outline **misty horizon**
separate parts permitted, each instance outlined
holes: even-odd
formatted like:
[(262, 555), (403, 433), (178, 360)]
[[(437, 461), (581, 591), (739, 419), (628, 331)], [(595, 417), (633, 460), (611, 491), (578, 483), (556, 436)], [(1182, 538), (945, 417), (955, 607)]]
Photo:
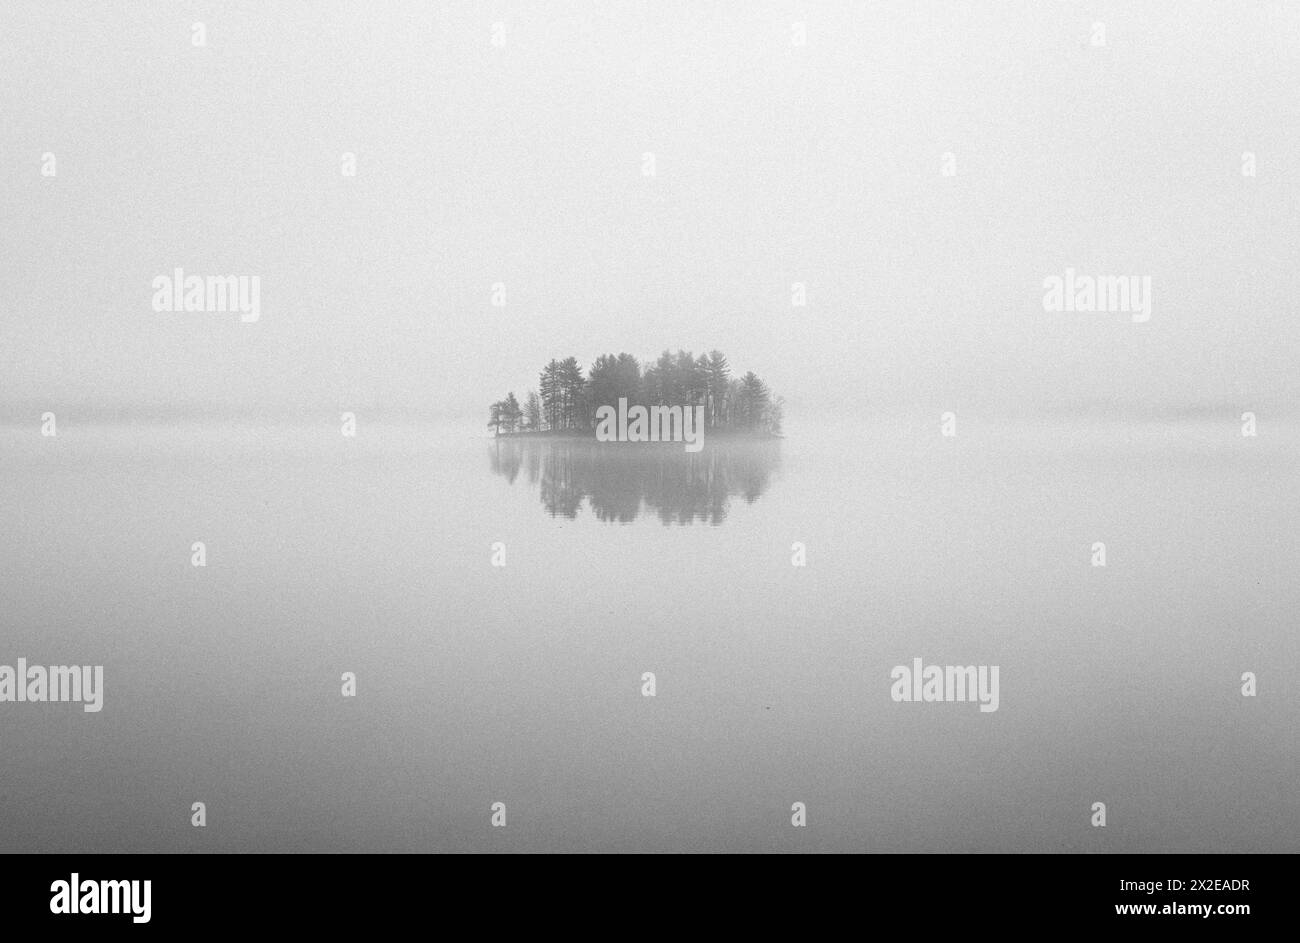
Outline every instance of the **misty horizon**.
[[(511, 3), (491, 17), (466, 7), (404, 9), (399, 21), (341, 3), (208, 18), (214, 48), (193, 49), (185, 16), (141, 16), (110, 45), (114, 14), (105, 8), (70, 18), (18, 5), (8, 16), (25, 41), (0, 61), (1, 142), (8, 153), (0, 209), (16, 224), (1, 232), (0, 415), (101, 405), (116, 410), (274, 413), (373, 407), (467, 421), (506, 389), (528, 389), (537, 363), (558, 356), (721, 347), (784, 394), (792, 420), (835, 402), (864, 401), (877, 416), (912, 407), (1015, 417), (1110, 402), (1119, 415), (1223, 403), (1274, 415), (1300, 400), (1297, 267), (1296, 198), (1287, 156), (1300, 150), (1300, 127), (1279, 120), (1300, 81), (1300, 57), (1279, 38), (1295, 31), (1295, 12), (1279, 6), (1252, 16), (1167, 4), (1107, 8), (1108, 45), (1088, 48), (1089, 16), (1069, 9), (973, 6), (955, 24), (928, 4), (855, 11), (851, 6), (807, 12), (807, 47), (791, 48), (783, 5), (698, 10), (687, 3), (620, 15), (577, 1), (540, 9)], [(261, 276), (261, 318), (153, 310), (153, 280), (180, 267), (195, 274)], [(1152, 318), (1138, 325), (1122, 314), (1044, 311), (1043, 282), (1067, 271), (1152, 278)], [(55, 42), (77, 47), (81, 68), (54, 73), (40, 51)], [(493, 16), (510, 22), (505, 51), (480, 41)], [(57, 176), (28, 183), (45, 151), (58, 157)], [(339, 176), (342, 153), (355, 155), (355, 177)], [(1239, 172), (1244, 151), (1259, 163), (1256, 177)], [(69, 232), (95, 251), (64, 252)], [(794, 283), (805, 285), (806, 305), (791, 307)]]

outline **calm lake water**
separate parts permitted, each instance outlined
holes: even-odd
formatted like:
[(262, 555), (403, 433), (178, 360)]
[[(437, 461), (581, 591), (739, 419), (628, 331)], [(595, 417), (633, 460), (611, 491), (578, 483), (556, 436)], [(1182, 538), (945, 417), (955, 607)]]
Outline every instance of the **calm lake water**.
[[(104, 664), (104, 711), (94, 715), (68, 704), (0, 704), (0, 851), (191, 850), (1300, 851), (1299, 437), (1296, 426), (1263, 424), (1258, 439), (1242, 439), (1236, 423), (965, 426), (949, 440), (930, 419), (793, 434), (779, 442), (710, 441), (698, 456), (675, 447), (490, 441), (416, 425), (367, 425), (350, 441), (336, 427), (209, 425), (79, 426), (62, 418), (58, 439), (41, 439), (36, 425), (0, 427), (0, 664)], [(919, 657), (929, 664), (1000, 665), (1000, 708), (892, 702), (889, 669)], [(507, 803), (508, 828), (488, 827), (494, 801)], [(1242, 672), (1258, 673), (1259, 697), (1240, 696)], [(789, 826), (792, 802), (807, 803), (808, 828)], [(1107, 803), (1108, 827), (1089, 827), (1090, 805)], [(342, 672), (357, 673), (358, 697), (340, 697)], [(208, 827), (190, 827), (192, 802), (206, 802)], [(207, 567), (191, 567), (191, 543), (206, 542)], [(1107, 567), (1089, 565), (1094, 541), (1106, 542)], [(656, 673), (657, 697), (640, 696), (645, 671)], [(806, 545), (807, 567), (791, 566), (792, 543)], [(496, 542), (505, 545), (506, 567), (490, 565)]]

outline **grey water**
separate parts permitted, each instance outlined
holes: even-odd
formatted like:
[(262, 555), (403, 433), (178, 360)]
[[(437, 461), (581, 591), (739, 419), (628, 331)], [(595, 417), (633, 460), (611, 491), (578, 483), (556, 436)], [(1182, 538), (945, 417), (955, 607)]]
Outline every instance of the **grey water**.
[[(782, 441), (711, 440), (694, 456), (679, 447), (484, 439), (412, 423), (363, 424), (355, 440), (330, 425), (159, 424), (63, 426), (52, 440), (27, 427), (0, 426), (0, 664), (103, 664), (104, 710), (90, 715), (74, 704), (0, 703), (0, 851), (1298, 851), (1300, 844), (1298, 580), (1300, 429), (1276, 423), (1251, 440), (1233, 422), (966, 424), (949, 440), (927, 416), (884, 423), (794, 430)], [(1000, 709), (982, 714), (973, 703), (894, 703), (890, 668), (924, 662), (1001, 666)], [(808, 828), (790, 827), (791, 803), (807, 803)], [(1107, 803), (1107, 828), (1089, 827), (1092, 803)], [(508, 828), (489, 826), (492, 803), (506, 803)], [(1259, 696), (1242, 697), (1240, 676), (1257, 673)], [(340, 696), (342, 673), (356, 673), (357, 697)], [(192, 803), (206, 803), (207, 827), (191, 827)], [(191, 566), (193, 542), (206, 544), (207, 566)], [(1106, 543), (1107, 566), (1090, 564), (1096, 541)], [(643, 673), (655, 673), (656, 696), (642, 697)]]

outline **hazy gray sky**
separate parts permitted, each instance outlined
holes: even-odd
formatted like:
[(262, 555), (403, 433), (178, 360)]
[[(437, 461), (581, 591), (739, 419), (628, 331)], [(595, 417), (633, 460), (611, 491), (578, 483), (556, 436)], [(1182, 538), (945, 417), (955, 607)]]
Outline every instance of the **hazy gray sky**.
[[(511, 388), (523, 396), (545, 359), (573, 354), (586, 366), (601, 352), (723, 348), (736, 368), (755, 370), (789, 399), (792, 413), (837, 409), (864, 397), (877, 406), (1029, 411), (1108, 399), (1132, 407), (1212, 401), (1235, 379), (1252, 406), (1281, 408), (1300, 394), (1300, 325), (1297, 314), (1300, 5), (1277, 3), (292, 3), (62, 4), (6, 3), (0, 35), (0, 407), (89, 403), (268, 410), (398, 406), (486, 422), (486, 404)], [(260, 275), (263, 315), (255, 325), (228, 314), (154, 312), (151, 279), (178, 266), (193, 274)], [(1136, 325), (1123, 313), (1044, 313), (1042, 280), (1069, 267), (1084, 273), (1153, 277), (1153, 319)], [(807, 283), (808, 307), (791, 308), (790, 284)], [(489, 305), (493, 282), (506, 283), (507, 307)], [(357, 154), (357, 176), (341, 176), (340, 154)], [(1242, 177), (1242, 152), (1257, 154), (1257, 177)], [(191, 23), (206, 24), (207, 47), (191, 45)], [(943, 152), (955, 154), (956, 177), (940, 175)], [(57, 177), (40, 175), (45, 152), (57, 157)], [(1106, 46), (1089, 44), (1095, 21), (1105, 23)], [(656, 177), (642, 175), (645, 151), (656, 155)], [(495, 22), (505, 23), (505, 47), (492, 45)], [(807, 45), (791, 42), (798, 22), (806, 23)]]

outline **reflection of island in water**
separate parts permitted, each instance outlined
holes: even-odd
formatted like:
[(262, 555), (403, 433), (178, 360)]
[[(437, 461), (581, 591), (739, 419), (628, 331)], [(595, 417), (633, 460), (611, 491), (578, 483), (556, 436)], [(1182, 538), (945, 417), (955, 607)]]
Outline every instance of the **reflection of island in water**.
[(701, 451), (687, 454), (679, 443), (605, 443), (579, 438), (499, 438), (489, 446), (491, 469), (513, 483), (524, 470), (530, 484), (538, 486), (543, 507), (553, 516), (576, 518), (585, 498), (596, 519), (627, 524), (644, 512), (656, 514), (664, 524), (703, 521), (715, 525), (725, 521), (733, 496), (751, 503), (764, 493), (780, 461), (780, 439), (718, 438), (706, 441)]

